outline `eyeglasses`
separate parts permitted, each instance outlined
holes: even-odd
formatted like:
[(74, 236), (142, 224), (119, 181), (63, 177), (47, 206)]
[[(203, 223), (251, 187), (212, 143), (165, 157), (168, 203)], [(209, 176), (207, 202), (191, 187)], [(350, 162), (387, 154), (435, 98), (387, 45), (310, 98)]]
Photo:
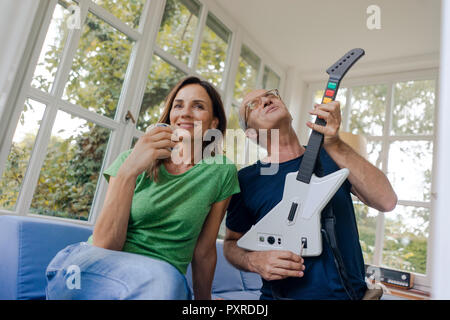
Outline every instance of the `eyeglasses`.
[(281, 98), (277, 89), (272, 89), (254, 98), (245, 104), (244, 109), (245, 107), (244, 114), (244, 121), (243, 125), (245, 130), (247, 127), (247, 121), (251, 110), (253, 110), (257, 107), (262, 104), (262, 98), (275, 99), (281, 99)]

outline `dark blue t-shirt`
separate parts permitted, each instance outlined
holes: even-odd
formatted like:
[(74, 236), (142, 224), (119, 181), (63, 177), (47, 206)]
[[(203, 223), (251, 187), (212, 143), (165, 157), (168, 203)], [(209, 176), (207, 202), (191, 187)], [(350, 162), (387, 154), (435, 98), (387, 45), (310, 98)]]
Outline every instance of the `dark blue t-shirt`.
[[(235, 232), (245, 233), (276, 205), (281, 201), (284, 188), (285, 178), (288, 173), (298, 171), (303, 156), (279, 164), (278, 172), (274, 175), (261, 175), (261, 168), (267, 167), (271, 164), (258, 162), (240, 170), (238, 174), (241, 192), (233, 196), (229, 205), (226, 220), (226, 227)], [(272, 284), (276, 287), (277, 294), (281, 294), (285, 297), (296, 299), (312, 299), (316, 300), (329, 299), (349, 299), (342, 285), (333, 259), (332, 252), (326, 241), (322, 238), (323, 248), (322, 254), (317, 257), (304, 257), (305, 272), (302, 278), (291, 277), (283, 280), (269, 281), (262, 279), (261, 299), (272, 299)], [(350, 281), (355, 292), (360, 299), (366, 291), (364, 264), (350, 191), (351, 187), (350, 181), (346, 180), (331, 200), (334, 214), (336, 218), (336, 235), (338, 243)], [(320, 159), (325, 176), (340, 169), (322, 147), (320, 154)]]

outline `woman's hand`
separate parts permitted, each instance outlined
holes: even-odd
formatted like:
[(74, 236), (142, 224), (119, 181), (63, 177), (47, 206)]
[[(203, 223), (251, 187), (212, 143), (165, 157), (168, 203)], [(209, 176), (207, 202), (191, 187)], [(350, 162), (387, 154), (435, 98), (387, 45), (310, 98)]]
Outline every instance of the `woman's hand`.
[(119, 170), (135, 175), (136, 177), (152, 165), (153, 165), (156, 160), (171, 157), (171, 149), (175, 146), (176, 142), (172, 140), (175, 136), (171, 128), (164, 126), (157, 126), (151, 128), (138, 140), (132, 151)]

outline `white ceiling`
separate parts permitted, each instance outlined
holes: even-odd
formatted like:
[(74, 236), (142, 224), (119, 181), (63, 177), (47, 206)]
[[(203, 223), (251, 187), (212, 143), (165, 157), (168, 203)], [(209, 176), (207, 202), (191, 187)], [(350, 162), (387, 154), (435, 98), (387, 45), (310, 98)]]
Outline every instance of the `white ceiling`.
[[(284, 69), (294, 67), (300, 74), (325, 69), (349, 50), (356, 47), (365, 49), (364, 63), (373, 64), (382, 60), (400, 61), (418, 56), (438, 56), (440, 35), (440, 0), (247, 0), (216, 0), (217, 4), (236, 22), (241, 25), (248, 35), (262, 48)], [(369, 16), (366, 12), (368, 5), (378, 5), (381, 10), (381, 30), (368, 30), (366, 22)]]

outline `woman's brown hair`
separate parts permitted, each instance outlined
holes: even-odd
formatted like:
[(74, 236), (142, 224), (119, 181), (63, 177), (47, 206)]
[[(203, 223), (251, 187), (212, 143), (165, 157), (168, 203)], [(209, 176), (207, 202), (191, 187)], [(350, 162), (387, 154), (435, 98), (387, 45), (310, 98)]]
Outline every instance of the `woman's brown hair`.
[[(226, 116), (222, 100), (219, 94), (212, 84), (197, 77), (193, 76), (188, 76), (177, 83), (172, 89), (165, 100), (163, 110), (157, 123), (165, 123), (170, 125), (170, 114), (174, 100), (178, 92), (184, 87), (191, 84), (197, 84), (203, 87), (212, 101), (213, 118), (218, 118), (218, 123), (217, 128), (222, 134), (223, 137), (225, 134), (227, 123)], [(154, 181), (158, 182), (158, 174), (159, 168), (163, 161), (164, 160), (158, 160), (146, 171)], [(208, 144), (203, 143), (203, 150)], [(218, 143), (216, 140), (212, 143)]]

